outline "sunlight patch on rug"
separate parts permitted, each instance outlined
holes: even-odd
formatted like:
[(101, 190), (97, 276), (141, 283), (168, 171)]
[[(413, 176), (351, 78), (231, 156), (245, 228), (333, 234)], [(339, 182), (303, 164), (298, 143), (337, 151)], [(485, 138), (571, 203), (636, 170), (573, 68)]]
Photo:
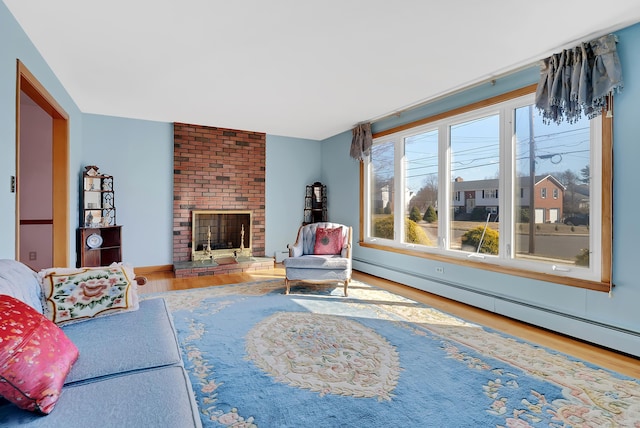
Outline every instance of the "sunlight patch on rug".
[(331, 394), (389, 400), (397, 383), (400, 371), (398, 354), (395, 348), (384, 338), (371, 329), (355, 321), (335, 316), (300, 312), (282, 312), (271, 315), (254, 326), (246, 337), (246, 346), (248, 358), (278, 382), (324, 394)]

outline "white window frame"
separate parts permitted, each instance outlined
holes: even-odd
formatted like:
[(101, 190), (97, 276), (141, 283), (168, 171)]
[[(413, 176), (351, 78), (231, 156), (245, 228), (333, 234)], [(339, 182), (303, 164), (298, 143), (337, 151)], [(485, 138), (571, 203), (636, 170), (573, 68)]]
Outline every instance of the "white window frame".
[[(457, 260), (469, 260), (475, 263), (500, 266), (511, 269), (596, 282), (601, 281), (602, 262), (601, 245), (602, 235), (601, 220), (604, 215), (601, 204), (602, 179), (591, 179), (590, 220), (590, 267), (564, 266), (514, 257), (510, 250), (515, 247), (515, 233), (513, 229), (515, 200), (522, 191), (515, 179), (515, 167), (513, 142), (515, 109), (534, 104), (534, 94), (529, 94), (425, 124), (406, 129), (374, 139), (374, 144), (393, 141), (395, 145), (395, 175), (396, 196), (394, 212), (405, 214), (404, 185), (404, 139), (409, 136), (437, 130), (439, 143), (438, 160), (439, 170), (438, 211), (438, 245), (431, 247), (404, 243), (404, 215), (394, 215), (396, 236), (392, 239), (371, 238), (370, 194), (371, 170), (369, 162), (365, 159), (364, 178), (364, 231), (363, 242), (402, 251), (407, 250), (433, 256), (440, 260), (445, 257)], [(451, 214), (456, 196), (452, 191), (452, 179), (450, 172), (449, 128), (453, 125), (491, 115), (500, 114), (500, 186), (498, 190), (501, 221), (499, 226), (500, 246), (498, 255), (478, 255), (449, 248)], [(590, 131), (591, 175), (595, 178), (602, 177), (602, 128), (601, 117), (590, 120)]]

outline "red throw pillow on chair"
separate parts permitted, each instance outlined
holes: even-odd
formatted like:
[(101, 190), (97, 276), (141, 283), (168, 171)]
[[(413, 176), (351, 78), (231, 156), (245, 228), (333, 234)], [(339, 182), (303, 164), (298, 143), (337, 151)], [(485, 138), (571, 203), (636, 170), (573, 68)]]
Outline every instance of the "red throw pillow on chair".
[(23, 409), (47, 414), (52, 411), (59, 397), (68, 372), (78, 357), (78, 350), (59, 327), (25, 303), (7, 295), (0, 295), (0, 395)]
[(342, 228), (332, 228), (328, 229), (322, 228), (317, 228), (314, 247), (314, 254), (319, 255), (332, 255), (341, 254), (343, 243)]

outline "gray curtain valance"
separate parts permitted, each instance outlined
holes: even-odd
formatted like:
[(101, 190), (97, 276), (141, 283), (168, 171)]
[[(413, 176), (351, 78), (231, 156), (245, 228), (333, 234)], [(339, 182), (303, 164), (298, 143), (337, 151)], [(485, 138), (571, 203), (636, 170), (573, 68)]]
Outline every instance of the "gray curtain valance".
[(352, 140), (350, 152), (351, 157), (357, 160), (362, 160), (369, 155), (370, 149), (372, 145), (372, 140), (371, 123), (361, 123), (352, 129)]
[(540, 78), (536, 93), (536, 107), (542, 112), (544, 123), (560, 123), (564, 120), (570, 123), (577, 121), (583, 115), (592, 118), (600, 115), (607, 102), (607, 97), (612, 95), (616, 91), (620, 91), (623, 85), (621, 66), (616, 48), (617, 39), (616, 35), (606, 35), (592, 41), (584, 43), (572, 49), (565, 50), (546, 59), (541, 63)]

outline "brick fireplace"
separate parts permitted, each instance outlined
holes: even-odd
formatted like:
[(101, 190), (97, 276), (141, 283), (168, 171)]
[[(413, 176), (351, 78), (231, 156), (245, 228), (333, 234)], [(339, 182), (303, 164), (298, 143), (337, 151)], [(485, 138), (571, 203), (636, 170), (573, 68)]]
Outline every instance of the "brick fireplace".
[[(266, 137), (264, 133), (178, 123), (174, 123), (174, 190), (173, 213), (173, 249), (174, 271), (177, 277), (262, 269), (266, 266), (260, 263), (265, 251), (265, 173)], [(258, 265), (240, 260), (236, 263), (218, 265), (192, 261), (192, 212), (209, 210), (214, 211), (251, 211), (251, 225), (243, 232), (248, 236), (244, 244), (251, 243), (250, 252), (258, 261)], [(269, 258), (268, 267), (273, 267), (273, 261)]]

